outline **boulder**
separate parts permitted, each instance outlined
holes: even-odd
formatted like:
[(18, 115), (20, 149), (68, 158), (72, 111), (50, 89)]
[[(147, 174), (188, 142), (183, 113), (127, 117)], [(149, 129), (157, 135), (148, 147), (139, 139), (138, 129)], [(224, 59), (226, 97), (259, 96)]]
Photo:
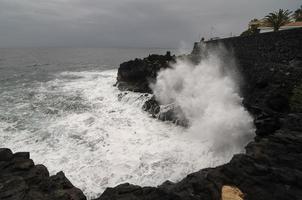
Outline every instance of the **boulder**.
[(33, 200), (31, 199), (40, 200), (85, 200), (86, 198), (82, 191), (72, 185), (68, 179), (65, 176), (63, 172), (59, 172), (59, 173), (53, 176), (49, 176), (49, 173), (46, 167), (42, 165), (35, 165), (33, 161), (31, 160), (28, 152), (18, 152), (13, 154), (10, 149), (2, 148), (0, 151), (0, 199), (11, 200)]
[(0, 148), (0, 161), (9, 161), (13, 158), (13, 154), (11, 150), (6, 148)]

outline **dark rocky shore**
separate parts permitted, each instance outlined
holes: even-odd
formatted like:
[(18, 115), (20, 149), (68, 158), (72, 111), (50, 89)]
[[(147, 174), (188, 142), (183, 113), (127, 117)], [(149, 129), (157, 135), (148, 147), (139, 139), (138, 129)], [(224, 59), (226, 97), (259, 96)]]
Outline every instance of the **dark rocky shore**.
[[(272, 33), (259, 34), (254, 36), (238, 37), (206, 42), (205, 45), (195, 44), (192, 53), (184, 58), (196, 62), (201, 59), (203, 48), (215, 48), (222, 44), (227, 49), (232, 51), (237, 60), (239, 70), (245, 80), (241, 89), (244, 100), (243, 105), (254, 116), (256, 129), (255, 139), (246, 146), (246, 153), (235, 155), (229, 163), (213, 168), (207, 168), (191, 174), (178, 183), (174, 183), (167, 181), (157, 187), (141, 187), (126, 183), (106, 190), (97, 200), (194, 200), (201, 199), (210, 200), (231, 199), (262, 200), (297, 200), (302, 199), (302, 28)], [(0, 149), (0, 199), (10, 199), (85, 199), (83, 193), (72, 185), (61, 172), (54, 176), (49, 176), (47, 169), (41, 165), (35, 165), (27, 153), (13, 153), (8, 149)], [(169, 67), (169, 63), (175, 62), (176, 57), (169, 54), (162, 56), (152, 55), (144, 59), (138, 59), (121, 64), (119, 69), (117, 86), (122, 90), (152, 93), (148, 83), (155, 81), (158, 71)], [(160, 105), (153, 97), (142, 108), (161, 120), (169, 120), (179, 123), (178, 119), (173, 114), (174, 107), (160, 117)], [(186, 126), (185, 122), (180, 124)]]
[(46, 167), (42, 165), (35, 165), (34, 162), (30, 158), (30, 154), (26, 152), (17, 152), (13, 154), (11, 150), (4, 148), (0, 148), (0, 199), (3, 200), (72, 200), (85, 200), (86, 198), (81, 190), (73, 186), (69, 180), (65, 176), (63, 172), (60, 172), (53, 176), (49, 176), (49, 173)]
[(171, 63), (175, 62), (176, 57), (171, 55), (168, 51), (166, 55), (150, 55), (143, 59), (137, 59), (126, 62), (121, 64), (118, 70), (117, 83), (117, 87), (122, 91), (126, 91), (124, 90), (130, 91), (146, 93), (153, 93), (149, 86), (149, 84), (156, 81), (157, 72), (162, 69), (165, 69), (169, 67)]

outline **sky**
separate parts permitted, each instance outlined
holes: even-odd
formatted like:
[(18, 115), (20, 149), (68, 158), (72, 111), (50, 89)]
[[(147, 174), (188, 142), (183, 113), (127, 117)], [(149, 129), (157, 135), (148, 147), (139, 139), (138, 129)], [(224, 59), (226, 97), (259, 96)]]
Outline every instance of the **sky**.
[(227, 37), (233, 35), (238, 35), (246, 29), (249, 21), (254, 18), (262, 18), (270, 12), (280, 9), (286, 9), (295, 10), (302, 4), (302, 0), (147, 0), (34, 0), (0, 0), (0, 48), (13, 47), (149, 47), (172, 48), (180, 48), (180, 46), (192, 45), (193, 41), (198, 41), (202, 36), (207, 39), (213, 37)]

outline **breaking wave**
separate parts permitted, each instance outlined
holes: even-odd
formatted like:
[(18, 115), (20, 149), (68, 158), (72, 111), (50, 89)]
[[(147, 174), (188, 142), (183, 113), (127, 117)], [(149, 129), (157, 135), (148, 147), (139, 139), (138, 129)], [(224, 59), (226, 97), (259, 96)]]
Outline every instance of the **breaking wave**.
[(204, 53), (201, 62), (195, 65), (185, 60), (179, 60), (170, 68), (164, 70), (159, 73), (156, 84), (151, 86), (157, 99), (163, 104), (175, 104), (180, 107), (181, 113), (188, 120), (190, 124), (188, 131), (191, 136), (207, 142), (215, 153), (219, 154), (227, 152), (239, 152), (245, 144), (251, 140), (254, 135), (253, 119), (245, 109), (242, 104), (242, 99), (239, 93), (240, 75), (236, 69), (236, 64), (231, 54), (222, 48), (218, 48)]
[[(20, 89), (8, 90), (2, 93), (1, 99), (0, 132), (0, 144), (15, 151), (29, 151), (34, 162), (46, 165), (52, 174), (62, 170), (75, 186), (80, 187), (89, 198), (93, 198), (103, 192), (105, 188), (126, 182), (142, 185), (156, 186), (166, 180), (177, 181), (182, 179), (188, 174), (205, 167), (212, 167), (229, 161), (234, 152), (230, 151), (227, 155), (217, 156), (210, 148), (213, 143), (203, 140), (199, 140), (191, 136), (187, 130), (169, 123), (156, 120), (144, 113), (141, 108), (145, 100), (151, 97), (147, 94), (143, 94), (127, 92), (121, 93), (114, 86), (117, 70), (110, 71), (68, 72), (59, 73), (53, 80), (45, 82), (36, 82), (31, 86)], [(227, 79), (223, 84), (232, 84)], [(219, 126), (225, 117), (218, 120)], [(217, 101), (218, 106), (222, 106), (221, 101)], [(220, 114), (216, 108), (214, 114)], [(231, 110), (236, 105), (229, 105)], [(242, 113), (240, 107), (237, 112)], [(10, 106), (13, 101), (15, 106)], [(211, 93), (211, 90), (203, 94)]]

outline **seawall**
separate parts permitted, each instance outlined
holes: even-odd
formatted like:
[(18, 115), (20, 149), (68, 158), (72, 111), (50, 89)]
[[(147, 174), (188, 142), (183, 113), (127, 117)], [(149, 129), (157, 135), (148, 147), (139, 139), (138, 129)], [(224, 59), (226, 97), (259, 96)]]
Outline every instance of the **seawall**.
[[(301, 111), (298, 105), (294, 102), (292, 98), (295, 88), (298, 88), (302, 86), (302, 28), (296, 29), (259, 34), (253, 36), (235, 37), (211, 41), (206, 42), (206, 46), (211, 47), (219, 45), (223, 45), (227, 49), (232, 51), (238, 63), (238, 68), (243, 76), (242, 92), (245, 99), (245, 104), (259, 107), (268, 112), (280, 113), (297, 112)], [(199, 52), (200, 50), (194, 48), (193, 52)]]

